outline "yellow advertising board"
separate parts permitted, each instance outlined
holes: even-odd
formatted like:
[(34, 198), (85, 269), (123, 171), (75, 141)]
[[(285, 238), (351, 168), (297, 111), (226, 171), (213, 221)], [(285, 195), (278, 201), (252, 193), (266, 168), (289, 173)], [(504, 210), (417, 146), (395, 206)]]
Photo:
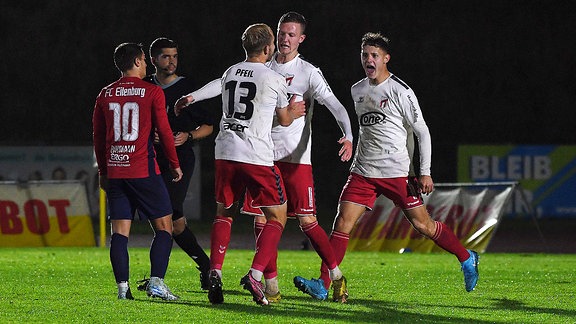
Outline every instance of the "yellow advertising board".
[(22, 183), (12, 181), (6, 182), (0, 182), (0, 247), (25, 247), (60, 246), (95, 246), (95, 242), (86, 187), (82, 181), (69, 180), (71, 181), (33, 181)]

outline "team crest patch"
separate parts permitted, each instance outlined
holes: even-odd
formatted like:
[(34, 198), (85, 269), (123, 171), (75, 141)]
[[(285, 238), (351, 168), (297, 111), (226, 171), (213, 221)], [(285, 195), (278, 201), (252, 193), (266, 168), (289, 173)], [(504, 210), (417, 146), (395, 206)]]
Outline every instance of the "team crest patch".
[(288, 86), (290, 86), (294, 78), (294, 75), (292, 74), (286, 74), (285, 77), (286, 82)]
[(389, 99), (387, 98), (382, 98), (379, 105), (380, 108), (383, 109), (387, 106), (387, 103)]

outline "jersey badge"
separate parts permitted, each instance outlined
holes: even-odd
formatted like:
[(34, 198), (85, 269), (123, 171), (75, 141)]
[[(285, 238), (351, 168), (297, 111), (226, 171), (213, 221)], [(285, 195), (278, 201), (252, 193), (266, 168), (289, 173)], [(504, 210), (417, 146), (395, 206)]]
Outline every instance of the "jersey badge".
[(290, 86), (295, 76), (292, 74), (286, 74), (285, 77), (286, 82), (288, 86)]
[(380, 108), (383, 109), (387, 106), (387, 103), (389, 99), (387, 98), (382, 98), (379, 105)]

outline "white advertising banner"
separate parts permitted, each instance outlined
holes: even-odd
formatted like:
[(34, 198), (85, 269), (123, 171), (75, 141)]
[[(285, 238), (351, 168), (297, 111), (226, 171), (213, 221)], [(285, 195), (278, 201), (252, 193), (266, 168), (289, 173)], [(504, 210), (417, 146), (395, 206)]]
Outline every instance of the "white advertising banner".
[[(437, 184), (433, 193), (423, 197), (429, 213), (433, 219), (443, 222), (451, 228), (462, 243), (468, 248), (481, 252), (485, 251), (500, 220), (516, 186), (512, 181), (503, 183), (463, 184)], [(382, 196), (377, 199), (374, 209), (365, 213), (358, 222), (351, 234), (348, 250), (381, 251), (397, 251), (437, 252), (443, 250), (416, 231), (406, 219), (400, 208), (396, 207), (389, 199)]]

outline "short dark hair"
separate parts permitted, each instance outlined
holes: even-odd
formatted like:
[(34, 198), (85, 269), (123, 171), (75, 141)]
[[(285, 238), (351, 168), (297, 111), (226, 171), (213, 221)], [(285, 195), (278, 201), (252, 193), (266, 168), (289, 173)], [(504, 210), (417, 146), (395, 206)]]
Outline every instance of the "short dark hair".
[(361, 47), (367, 46), (371, 46), (378, 47), (385, 51), (386, 53), (390, 54), (390, 40), (386, 37), (380, 33), (368, 32), (363, 35), (362, 39), (362, 43)]
[(307, 24), (307, 22), (304, 16), (299, 13), (291, 11), (286, 13), (279, 19), (279, 23), (277, 24), (279, 25), (283, 23), (287, 23), (291, 22), (301, 24), (302, 34), (304, 34)]
[(122, 43), (115, 48), (114, 55), (114, 62), (116, 66), (120, 72), (125, 72), (131, 69), (134, 65), (136, 59), (141, 57), (143, 53), (143, 45), (140, 43)]
[(257, 23), (249, 26), (242, 35), (242, 45), (246, 52), (249, 57), (260, 54), (266, 46), (271, 44), (274, 40), (273, 32), (269, 26), (265, 24), (261, 23)]
[(174, 48), (178, 49), (178, 46), (176, 42), (172, 40), (165, 37), (161, 37), (156, 39), (151, 43), (149, 50), (149, 53), (150, 57), (155, 57), (161, 54), (163, 48)]

